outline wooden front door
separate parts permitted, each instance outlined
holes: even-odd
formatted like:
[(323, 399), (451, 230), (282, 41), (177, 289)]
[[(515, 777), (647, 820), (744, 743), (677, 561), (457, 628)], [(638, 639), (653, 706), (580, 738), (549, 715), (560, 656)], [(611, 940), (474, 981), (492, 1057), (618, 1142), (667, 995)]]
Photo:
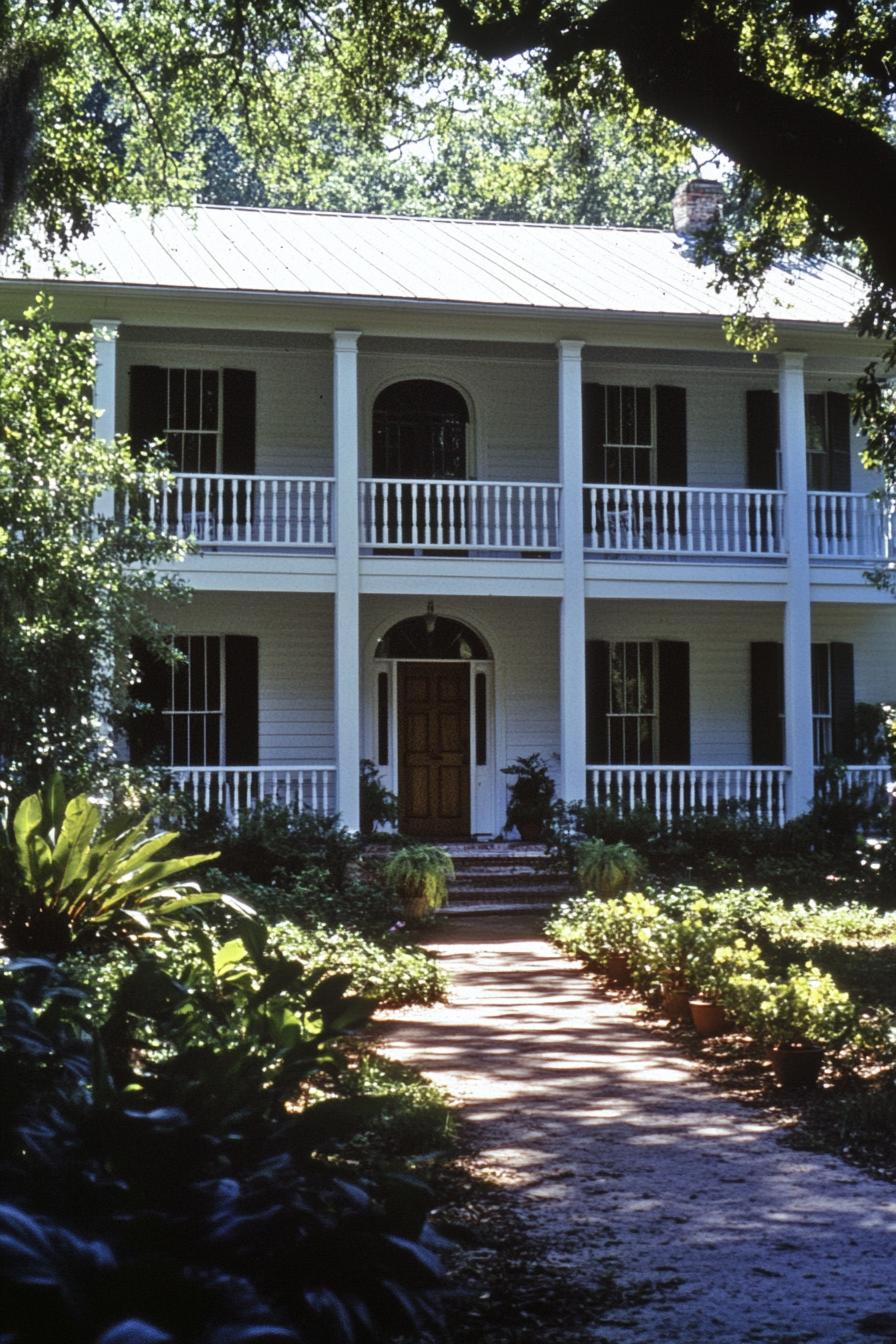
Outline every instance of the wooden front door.
[(408, 835), (437, 838), (466, 836), (470, 834), (469, 696), (470, 672), (467, 663), (421, 663), (398, 663), (399, 787), (400, 829)]

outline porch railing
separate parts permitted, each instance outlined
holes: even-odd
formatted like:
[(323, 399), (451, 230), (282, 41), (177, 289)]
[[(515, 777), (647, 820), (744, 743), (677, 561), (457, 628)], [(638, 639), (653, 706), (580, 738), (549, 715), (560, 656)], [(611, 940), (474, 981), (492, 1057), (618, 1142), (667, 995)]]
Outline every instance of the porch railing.
[(451, 550), (529, 552), (556, 552), (560, 549), (559, 485), (550, 483), (437, 480), (367, 479), (359, 481), (361, 545), (377, 549), (416, 548), (431, 550)]
[(809, 544), (811, 557), (827, 559), (849, 559), (875, 563), (891, 560), (896, 554), (896, 497), (878, 499), (862, 493), (828, 492), (809, 492)]
[(839, 797), (848, 789), (857, 788), (864, 803), (870, 807), (884, 808), (888, 805), (896, 804), (896, 785), (891, 767), (885, 764), (863, 765), (846, 765), (843, 775), (825, 779), (824, 788), (829, 796)]
[[(179, 473), (153, 502), (152, 508), (159, 531), (182, 538), (192, 538), (202, 546), (222, 546), (331, 549), (333, 545), (332, 512), (333, 481), (329, 478), (293, 476), (210, 474)], [(127, 501), (125, 511), (135, 506)]]
[(780, 558), (785, 554), (783, 515), (784, 496), (782, 491), (590, 484), (584, 487), (585, 550), (611, 554), (717, 556)]
[(251, 810), (261, 801), (322, 815), (334, 813), (336, 804), (335, 793), (336, 767), (329, 765), (303, 765), (299, 766), (207, 767), (172, 767), (170, 773), (176, 787), (192, 800), (196, 806), (206, 810), (218, 808), (229, 818), (234, 819)]
[(648, 808), (665, 825), (679, 816), (696, 812), (718, 813), (725, 803), (741, 803), (762, 820), (780, 825), (786, 817), (785, 790), (789, 769), (785, 767), (755, 766), (706, 767), (702, 766), (646, 766), (587, 766), (588, 800), (599, 806), (610, 807), (623, 815), (640, 806)]

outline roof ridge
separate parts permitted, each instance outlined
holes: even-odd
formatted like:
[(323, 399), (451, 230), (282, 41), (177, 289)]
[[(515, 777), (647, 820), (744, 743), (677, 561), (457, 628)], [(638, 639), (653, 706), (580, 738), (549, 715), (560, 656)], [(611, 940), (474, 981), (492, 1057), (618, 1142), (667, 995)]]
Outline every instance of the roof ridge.
[[(673, 228), (663, 229), (658, 227), (561, 222), (557, 221), (512, 220), (385, 212), (311, 209), (303, 207), (265, 206), (197, 202), (189, 205), (173, 203), (159, 207), (157, 212), (175, 211), (187, 213), (213, 211), (267, 215), (273, 214), (330, 219), (339, 218), (394, 222), (416, 222), (452, 225), (459, 224), (464, 225), (535, 229), (587, 230), (593, 232), (669, 235), (675, 233)], [(155, 212), (155, 207), (134, 205), (128, 202), (108, 202), (107, 208), (121, 208), (137, 212), (144, 210)]]

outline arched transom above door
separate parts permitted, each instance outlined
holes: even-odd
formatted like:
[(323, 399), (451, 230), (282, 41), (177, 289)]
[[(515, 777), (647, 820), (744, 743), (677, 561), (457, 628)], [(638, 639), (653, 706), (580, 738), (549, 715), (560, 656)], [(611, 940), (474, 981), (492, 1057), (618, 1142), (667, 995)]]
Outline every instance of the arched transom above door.
[(480, 636), (466, 625), (454, 619), (438, 616), (418, 616), (404, 619), (393, 625), (377, 644), (375, 655), (377, 659), (464, 660), (485, 661), (492, 657)]

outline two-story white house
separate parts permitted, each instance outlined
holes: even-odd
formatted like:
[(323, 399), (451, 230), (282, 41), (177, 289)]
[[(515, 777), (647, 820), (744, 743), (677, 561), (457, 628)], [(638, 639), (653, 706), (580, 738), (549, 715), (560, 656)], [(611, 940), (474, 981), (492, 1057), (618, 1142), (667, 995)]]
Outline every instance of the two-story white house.
[(130, 431), (136, 443), (165, 438), (176, 478), (156, 512), (156, 526), (196, 541), (181, 569), (195, 595), (175, 616), (184, 666), (147, 670), (144, 694), (158, 706), (134, 752), (155, 752), (199, 798), (237, 808), (262, 795), (340, 814), (357, 826), (359, 760), (368, 757), (399, 796), (402, 831), (426, 837), (492, 836), (503, 826), (508, 762), (537, 751), (553, 763), (562, 797), (648, 803), (662, 814), (739, 797), (776, 820), (802, 811), (812, 798), (816, 765), (828, 752), (854, 760), (853, 703), (896, 700), (896, 604), (862, 576), (894, 550), (893, 512), (868, 496), (877, 482), (862, 468), (846, 395), (874, 350), (849, 327), (859, 294), (853, 277), (833, 265), (774, 272), (766, 290), (779, 345), (756, 360), (725, 343), (721, 321), (734, 302), (711, 288), (675, 232), (393, 218), (231, 208), (166, 209), (154, 218), (111, 207), (78, 252), (86, 268), (61, 281), (35, 272), (2, 284), (4, 312), (17, 314), (39, 284), (53, 293), (58, 320), (95, 327), (100, 432)]

